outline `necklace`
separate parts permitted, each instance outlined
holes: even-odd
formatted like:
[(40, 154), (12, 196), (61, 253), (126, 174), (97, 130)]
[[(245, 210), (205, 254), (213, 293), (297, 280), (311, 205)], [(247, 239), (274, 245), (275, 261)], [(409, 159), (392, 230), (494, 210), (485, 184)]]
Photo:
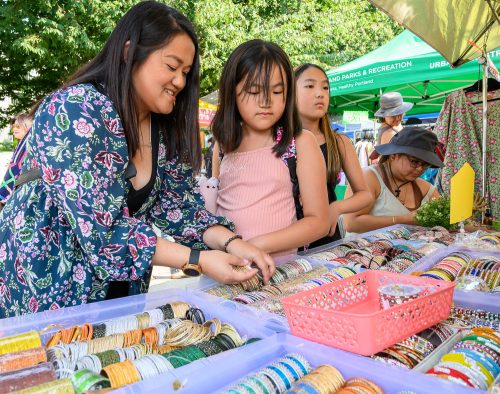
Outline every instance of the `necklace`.
[[(401, 188), (405, 185), (411, 182), (409, 181), (407, 181), (399, 185), (397, 183), (393, 175), (392, 170), (390, 164), (387, 164), (386, 168), (388, 169), (390, 175), (392, 180), (396, 187), (394, 190), (394, 195), (403, 203), (400, 198)], [(387, 163), (384, 163), (384, 167), (385, 165)]]

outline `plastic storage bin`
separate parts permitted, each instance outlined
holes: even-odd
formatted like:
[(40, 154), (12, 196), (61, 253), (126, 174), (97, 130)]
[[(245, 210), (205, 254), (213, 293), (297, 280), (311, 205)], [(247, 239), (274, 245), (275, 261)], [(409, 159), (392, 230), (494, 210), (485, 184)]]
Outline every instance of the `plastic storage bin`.
[[(284, 298), (282, 301), (292, 334), (324, 344), (363, 355), (371, 355), (435, 324), (446, 319), (449, 315), (452, 301), (454, 284), (437, 280), (381, 271), (368, 270), (361, 273), (339, 281)], [(400, 283), (418, 285), (426, 292), (418, 298), (385, 310), (380, 310), (379, 303), (378, 288), (383, 285)]]
[[(69, 327), (86, 323), (96, 323), (128, 315), (138, 314), (169, 302), (178, 301), (183, 301), (198, 307), (204, 311), (207, 319), (217, 316), (220, 320), (233, 324), (243, 335), (254, 336), (261, 332), (265, 335), (272, 335), (275, 331), (267, 327), (268, 321), (260, 316), (256, 316), (253, 310), (241, 304), (238, 309), (230, 308), (201, 295), (181, 289), (168, 289), (168, 290), (83, 305), (10, 318), (0, 320), (0, 337), (12, 335), (31, 330), (41, 331), (52, 325), (56, 324), (65, 327)], [(56, 327), (45, 332), (42, 339), (61, 328)]]
[[(41, 330), (52, 324), (59, 324), (65, 327), (69, 327), (86, 323), (96, 323), (123, 316), (140, 313), (166, 303), (177, 301), (184, 301), (203, 310), (207, 320), (215, 317), (234, 326), (245, 340), (256, 337), (263, 338), (274, 336), (275, 332), (267, 326), (267, 319), (257, 319), (250, 309), (242, 305), (236, 310), (225, 306), (208, 298), (179, 289), (169, 289), (164, 291), (128, 297), (51, 311), (0, 320), (0, 336), (6, 336), (30, 330)], [(129, 386), (117, 391), (140, 393), (150, 393), (149, 387), (157, 385), (157, 393), (173, 392), (177, 382), (177, 374), (181, 370), (194, 371), (192, 376), (198, 376), (206, 371), (211, 362), (211, 357), (198, 360), (192, 363), (161, 375), (134, 384), (131, 392)], [(52, 333), (60, 329), (60, 327), (55, 327), (42, 335), (42, 343), (46, 342)], [(231, 353), (234, 349), (224, 353)]]
[[(459, 289), (455, 289), (454, 296), (454, 303), (459, 306), (475, 309), (479, 309), (495, 313), (500, 313), (500, 294), (475, 291), (464, 291)], [(500, 254), (498, 251), (488, 250), (482, 250), (482, 251), (455, 246), (451, 245), (444, 249), (440, 249), (429, 255), (423, 258), (416, 264), (409, 269), (404, 273), (410, 273), (420, 271), (426, 271), (430, 269), (445, 257), (454, 252), (463, 252), (473, 257), (492, 256), (500, 258)]]
[[(395, 394), (404, 391), (408, 393), (429, 394), (443, 393), (466, 394), (480, 393), (480, 391), (468, 389), (421, 373), (404, 370), (400, 368), (388, 366), (370, 359), (295, 337), (289, 334), (282, 333), (224, 354), (220, 354), (212, 357), (200, 369), (187, 366), (172, 372), (176, 377), (177, 388), (176, 393), (187, 394), (217, 393), (230, 387), (245, 375), (255, 372), (274, 360), (288, 353), (300, 353), (315, 367), (324, 364), (330, 364), (337, 368), (345, 378), (360, 376), (371, 380), (383, 388), (387, 394)], [(147, 387), (149, 394), (170, 392), (171, 386), (167, 387), (159, 381), (151, 381)], [(121, 394), (143, 392), (144, 385), (139, 388), (137, 383), (115, 392)]]

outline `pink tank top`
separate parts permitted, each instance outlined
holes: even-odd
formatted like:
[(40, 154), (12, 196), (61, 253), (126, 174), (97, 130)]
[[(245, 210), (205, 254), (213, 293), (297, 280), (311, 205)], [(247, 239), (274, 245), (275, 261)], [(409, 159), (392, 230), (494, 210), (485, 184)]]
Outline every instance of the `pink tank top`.
[(296, 214), (289, 171), (283, 159), (276, 156), (271, 147), (266, 147), (261, 149), (245, 152), (236, 152), (225, 154), (220, 167), (219, 183), (219, 189), (217, 201), (217, 215), (225, 216), (235, 224), (237, 233), (241, 234), (245, 240), (257, 236), (286, 228), (296, 221)]

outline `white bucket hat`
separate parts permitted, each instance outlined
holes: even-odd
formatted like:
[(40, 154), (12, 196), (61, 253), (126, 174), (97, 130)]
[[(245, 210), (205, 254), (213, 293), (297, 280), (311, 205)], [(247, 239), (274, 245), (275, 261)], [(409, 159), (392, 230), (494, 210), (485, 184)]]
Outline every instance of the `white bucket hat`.
[(405, 113), (413, 107), (413, 103), (404, 102), (402, 97), (399, 92), (390, 92), (383, 94), (380, 98), (380, 108), (375, 114), (376, 117), (397, 116)]

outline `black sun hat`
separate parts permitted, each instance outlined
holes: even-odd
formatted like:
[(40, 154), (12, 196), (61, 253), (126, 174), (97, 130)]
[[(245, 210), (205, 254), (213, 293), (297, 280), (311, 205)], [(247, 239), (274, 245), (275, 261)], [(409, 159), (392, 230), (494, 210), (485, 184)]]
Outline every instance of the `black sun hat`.
[(405, 128), (393, 137), (390, 143), (382, 144), (375, 147), (375, 149), (380, 155), (385, 156), (392, 154), (407, 154), (425, 162), (431, 165), (431, 167), (440, 168), (444, 166), (436, 152), (436, 147), (438, 143), (436, 135), (432, 132), (420, 127), (408, 127)]

